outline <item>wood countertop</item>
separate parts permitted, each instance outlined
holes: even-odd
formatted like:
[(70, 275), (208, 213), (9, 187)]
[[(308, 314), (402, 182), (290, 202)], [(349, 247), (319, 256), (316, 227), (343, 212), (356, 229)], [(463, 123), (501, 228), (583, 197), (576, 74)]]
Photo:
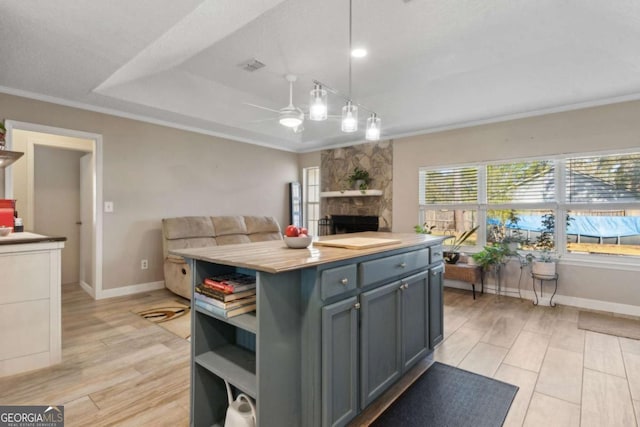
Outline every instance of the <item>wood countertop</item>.
[(0, 245), (6, 245), (25, 244), (34, 243), (51, 242), (55, 242), (66, 241), (66, 237), (56, 237), (46, 236), (29, 232), (19, 232), (15, 233), (12, 233), (7, 236), (3, 237), (0, 236)]
[(169, 251), (171, 254), (203, 261), (273, 273), (278, 273), (379, 253), (415, 246), (423, 246), (441, 243), (444, 237), (410, 233), (363, 232), (359, 233), (323, 236), (317, 240), (323, 240), (359, 237), (381, 239), (399, 239), (399, 243), (363, 249), (350, 249), (312, 245), (304, 249), (289, 249), (283, 240), (219, 246)]

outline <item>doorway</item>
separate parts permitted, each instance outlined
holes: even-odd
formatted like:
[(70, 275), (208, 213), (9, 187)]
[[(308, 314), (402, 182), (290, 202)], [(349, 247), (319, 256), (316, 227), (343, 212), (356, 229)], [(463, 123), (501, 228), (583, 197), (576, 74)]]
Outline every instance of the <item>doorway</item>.
[(102, 231), (101, 198), (101, 135), (13, 121), (7, 121), (7, 145), (10, 149), (25, 152), (22, 160), (5, 169), (5, 198), (17, 199), (17, 209), (23, 219), (25, 230), (34, 230), (42, 234), (67, 236), (62, 263), (62, 283), (76, 282), (95, 299), (100, 299), (102, 294), (101, 253)]

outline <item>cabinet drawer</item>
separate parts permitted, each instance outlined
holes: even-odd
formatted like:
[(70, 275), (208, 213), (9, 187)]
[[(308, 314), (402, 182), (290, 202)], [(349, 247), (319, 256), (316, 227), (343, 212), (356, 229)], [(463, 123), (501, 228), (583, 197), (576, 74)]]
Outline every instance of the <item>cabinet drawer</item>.
[(443, 250), (442, 245), (439, 245), (431, 247), (430, 260), (431, 263), (441, 262), (443, 259)]
[(364, 262), (359, 265), (360, 275), (360, 279), (359, 286), (364, 287), (372, 284), (386, 281), (424, 267), (429, 264), (429, 248), (419, 250), (380, 259)]
[(346, 265), (346, 266), (329, 269), (322, 271), (321, 276), (321, 298), (324, 300), (348, 291), (356, 289), (357, 273), (356, 265)]

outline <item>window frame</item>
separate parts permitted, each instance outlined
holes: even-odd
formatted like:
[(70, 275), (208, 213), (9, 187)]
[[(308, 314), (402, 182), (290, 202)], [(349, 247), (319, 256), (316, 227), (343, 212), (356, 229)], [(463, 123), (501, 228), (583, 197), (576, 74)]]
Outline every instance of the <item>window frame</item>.
[[(566, 177), (568, 160), (573, 158), (586, 157), (601, 157), (632, 154), (640, 154), (640, 148), (629, 148), (631, 149), (568, 153), (560, 155), (536, 156), (446, 165), (420, 167), (418, 171), (419, 194), (418, 195), (419, 223), (423, 224), (424, 212), (428, 210), (454, 209), (477, 210), (478, 223), (480, 227), (478, 231), (478, 245), (463, 247), (462, 250), (469, 252), (479, 251), (486, 242), (487, 232), (486, 222), (488, 210), (498, 209), (543, 210), (552, 210), (556, 218), (565, 218), (569, 211), (585, 209), (594, 210), (640, 210), (640, 202), (616, 202), (600, 203), (578, 202), (566, 202)], [(492, 165), (528, 161), (554, 161), (555, 194), (554, 202), (489, 204), (487, 200), (487, 166)], [(425, 200), (422, 172), (452, 168), (467, 168), (474, 167), (478, 168), (478, 195), (477, 204), (466, 203), (454, 204), (421, 204), (420, 200)], [(564, 221), (556, 221), (554, 234), (555, 250), (562, 264), (634, 271), (640, 271), (640, 256), (629, 255), (585, 254), (568, 252), (566, 243), (558, 244), (567, 241), (566, 225)]]
[[(318, 216), (320, 216), (320, 200), (321, 172), (319, 166), (312, 166), (303, 168), (303, 224), (313, 235), (317, 235), (318, 231), (318, 222), (320, 218), (312, 219), (313, 215), (310, 215), (310, 207), (317, 205)], [(316, 172), (317, 176), (316, 184), (310, 185), (309, 174), (311, 171)], [(310, 200), (310, 195), (314, 193), (316, 202)], [(311, 222), (315, 222), (315, 227), (311, 226)]]

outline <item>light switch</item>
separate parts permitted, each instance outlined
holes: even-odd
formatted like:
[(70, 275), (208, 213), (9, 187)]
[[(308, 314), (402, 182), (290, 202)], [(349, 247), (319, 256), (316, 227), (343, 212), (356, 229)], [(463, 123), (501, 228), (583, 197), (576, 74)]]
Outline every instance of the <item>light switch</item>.
[(107, 213), (112, 213), (114, 210), (114, 205), (112, 201), (105, 201), (104, 204), (104, 212)]

